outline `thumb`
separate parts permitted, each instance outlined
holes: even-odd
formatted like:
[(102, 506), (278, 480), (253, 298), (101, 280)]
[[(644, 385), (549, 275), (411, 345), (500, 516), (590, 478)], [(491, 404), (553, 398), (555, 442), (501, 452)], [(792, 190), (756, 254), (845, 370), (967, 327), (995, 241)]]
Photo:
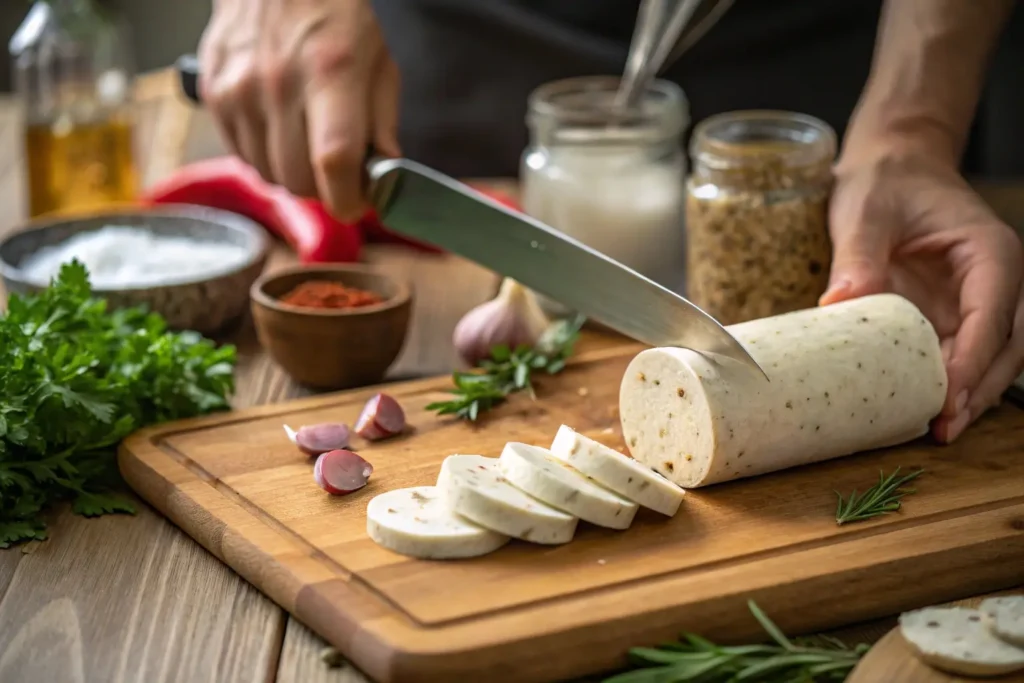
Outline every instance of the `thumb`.
[(833, 252), (828, 289), (819, 299), (819, 305), (823, 306), (842, 301), (885, 291), (891, 248), (890, 231), (873, 222), (862, 222), (851, 224), (833, 224), (832, 234)]

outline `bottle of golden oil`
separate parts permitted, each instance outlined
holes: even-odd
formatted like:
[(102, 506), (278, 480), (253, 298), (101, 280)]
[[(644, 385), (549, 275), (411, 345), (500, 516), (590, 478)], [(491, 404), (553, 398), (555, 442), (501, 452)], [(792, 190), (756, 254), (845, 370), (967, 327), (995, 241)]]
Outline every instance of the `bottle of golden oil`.
[(53, 212), (77, 212), (101, 208), (135, 199), (137, 174), (134, 156), (131, 102), (133, 72), (127, 27), (97, 0), (49, 0), (36, 2), (9, 43), (16, 92), (25, 110), (25, 155), (30, 217)]

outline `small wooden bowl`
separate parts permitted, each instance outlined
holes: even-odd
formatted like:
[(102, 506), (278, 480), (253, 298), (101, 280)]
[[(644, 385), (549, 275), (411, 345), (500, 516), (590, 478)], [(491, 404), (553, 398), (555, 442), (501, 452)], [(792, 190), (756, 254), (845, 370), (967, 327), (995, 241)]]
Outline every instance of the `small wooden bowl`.
[[(327, 264), (294, 267), (264, 274), (253, 283), (250, 292), (252, 314), (260, 343), (277, 363), (296, 381), (311, 388), (323, 390), (340, 390), (379, 382), (400, 353), (408, 332), (412, 302), (412, 290), (409, 283), (383, 274), (371, 266), (347, 264)], [(352, 309), (328, 310), (291, 306), (278, 299), (307, 280), (327, 280), (376, 293), (385, 300), (380, 304)]]

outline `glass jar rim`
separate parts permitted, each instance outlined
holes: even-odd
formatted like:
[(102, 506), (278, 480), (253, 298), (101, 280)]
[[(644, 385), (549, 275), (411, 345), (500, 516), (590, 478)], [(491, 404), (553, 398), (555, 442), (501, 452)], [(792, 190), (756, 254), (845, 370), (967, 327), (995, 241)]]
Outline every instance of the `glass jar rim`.
[(747, 163), (752, 159), (772, 158), (791, 166), (803, 166), (831, 162), (837, 152), (837, 137), (833, 128), (826, 122), (812, 115), (782, 110), (756, 109), (726, 112), (713, 115), (703, 120), (695, 127), (690, 144), (690, 153), (695, 162), (707, 167), (724, 169)]
[(606, 126), (613, 123), (620, 129), (663, 128), (665, 136), (678, 136), (689, 123), (689, 102), (682, 88), (671, 81), (656, 78), (648, 87), (637, 106), (624, 110), (614, 107), (614, 99), (622, 78), (618, 76), (579, 76), (547, 82), (534, 89), (528, 97), (527, 124), (547, 121), (564, 126)]

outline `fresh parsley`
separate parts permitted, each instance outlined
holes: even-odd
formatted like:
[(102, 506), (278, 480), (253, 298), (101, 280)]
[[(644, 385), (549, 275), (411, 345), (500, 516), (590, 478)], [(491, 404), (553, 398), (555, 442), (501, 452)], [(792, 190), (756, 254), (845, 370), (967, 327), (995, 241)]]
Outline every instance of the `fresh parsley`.
[(453, 415), (474, 422), (481, 414), (506, 400), (512, 394), (526, 389), (534, 397), (532, 379), (535, 372), (543, 372), (552, 375), (561, 371), (571, 355), (586, 317), (578, 315), (571, 318), (557, 321), (548, 328), (534, 347), (523, 345), (513, 349), (506, 345), (495, 346), (491, 351), (490, 357), (481, 361), (475, 371), (468, 372), (456, 371), (453, 375), (454, 390), (449, 391), (454, 397), (450, 400), (431, 403), (425, 408), (441, 415)]
[(228, 397), (234, 388), (235, 347), (217, 345), (193, 332), (169, 332), (162, 317), (139, 308), (108, 310), (105, 301), (92, 296), (86, 267), (76, 261), (65, 265), (46, 289), (35, 295), (11, 295), (0, 321), (0, 548), (25, 540), (46, 539), (45, 511), (56, 502), (70, 501), (74, 512), (86, 516), (135, 511), (130, 501), (115, 492), (121, 485), (115, 457), (116, 445), (130, 433), (144, 426), (229, 408)]
[(906, 484), (919, 476), (924, 471), (920, 469), (902, 476), (898, 475), (901, 469), (898, 467), (893, 473), (887, 476), (880, 470), (878, 483), (861, 494), (855, 490), (846, 499), (836, 490), (837, 499), (836, 522), (840, 525), (865, 520), (899, 510), (903, 496), (916, 490), (904, 488)]
[(790, 683), (839, 683), (846, 678), (869, 648), (865, 643), (850, 649), (837, 639), (826, 636), (789, 640), (753, 601), (748, 601), (749, 610), (775, 643), (734, 646), (719, 646), (697, 635), (685, 633), (681, 642), (667, 644), (654, 648), (632, 648), (629, 653), (631, 662), (640, 667), (605, 679), (603, 683), (736, 683), (740, 681)]

